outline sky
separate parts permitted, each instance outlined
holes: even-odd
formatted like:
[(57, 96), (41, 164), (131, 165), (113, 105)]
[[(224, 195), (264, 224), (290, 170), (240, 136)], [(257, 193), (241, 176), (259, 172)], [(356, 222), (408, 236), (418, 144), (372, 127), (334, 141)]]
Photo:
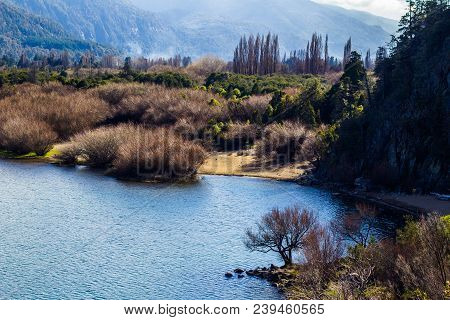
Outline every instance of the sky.
[(406, 0), (312, 0), (319, 3), (331, 4), (340, 6), (349, 9), (353, 9), (357, 10), (366, 11), (376, 15), (398, 20), (400, 19), (404, 12), (406, 7)]

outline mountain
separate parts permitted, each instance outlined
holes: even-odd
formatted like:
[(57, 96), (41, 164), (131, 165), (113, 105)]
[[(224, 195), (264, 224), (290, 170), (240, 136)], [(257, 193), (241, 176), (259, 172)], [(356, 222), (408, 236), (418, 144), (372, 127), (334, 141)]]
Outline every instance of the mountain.
[(81, 40), (88, 40), (116, 47), (131, 55), (142, 55), (151, 56), (181, 54), (196, 57), (207, 54), (213, 54), (230, 59), (241, 34), (276, 32), (280, 37), (281, 51), (289, 51), (305, 47), (313, 32), (318, 32), (324, 35), (329, 33), (331, 54), (341, 58), (345, 41), (351, 36), (356, 50), (364, 51), (370, 48), (374, 51), (390, 39), (389, 35), (393, 21), (364, 13), (316, 3), (309, 0), (229, 0), (223, 1), (197, 0), (64, 0), (8, 0), (35, 14), (51, 19), (59, 23), (71, 36)]
[(46, 53), (51, 50), (62, 51), (68, 51), (72, 53), (79, 53), (90, 50), (99, 55), (116, 51), (93, 43), (70, 38), (69, 34), (64, 30), (62, 26), (55, 22), (39, 16), (31, 14), (19, 8), (0, 1), (0, 56), (7, 55), (17, 59), (19, 55), (23, 52), (29, 53), (31, 55), (38, 53)]
[(374, 15), (367, 12), (357, 10), (353, 10), (345, 9), (341, 7), (332, 5), (323, 5), (330, 9), (349, 16), (363, 22), (368, 25), (373, 26), (379, 26), (384, 29), (387, 33), (391, 34), (395, 34), (400, 26), (398, 26), (399, 22), (398, 21), (383, 17)]
[(390, 40), (390, 35), (397, 29), (397, 22), (364, 12), (349, 10), (334, 6), (321, 4), (308, 0), (228, 0), (224, 1), (196, 0), (129, 0), (144, 9), (151, 10), (159, 14), (182, 34), (184, 39), (202, 39), (194, 45), (200, 45), (202, 51), (215, 53), (230, 58), (233, 48), (244, 33), (261, 33), (270, 31), (279, 34), (282, 51), (289, 51), (305, 47), (313, 32), (318, 32), (324, 35), (329, 33), (330, 41), (330, 53), (341, 58), (345, 41), (351, 36), (356, 50), (364, 52), (369, 48), (374, 52), (381, 45)]
[(15, 4), (35, 14), (57, 21), (75, 38), (82, 40), (94, 41), (103, 44), (113, 46), (131, 55), (166, 54), (175, 50), (170, 47), (179, 43), (176, 35), (170, 27), (166, 27), (155, 15), (138, 8), (125, 1), (115, 0), (8, 0)]

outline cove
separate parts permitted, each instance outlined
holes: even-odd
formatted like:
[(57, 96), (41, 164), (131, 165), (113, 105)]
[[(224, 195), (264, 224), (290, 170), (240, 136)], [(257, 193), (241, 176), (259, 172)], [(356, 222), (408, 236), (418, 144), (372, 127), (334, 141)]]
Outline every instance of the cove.
[(302, 186), (292, 183), (252, 178), (213, 176), (202, 176), (198, 182), (190, 184), (143, 184), (122, 182), (82, 167), (62, 168), (40, 163), (2, 161), (0, 163), (0, 299), (237, 299), (281, 299), (281, 295), (265, 281), (250, 277), (226, 279), (224, 273), (235, 268), (253, 268), (281, 262), (275, 254), (249, 253), (242, 242), (245, 230), (255, 224), (264, 213), (276, 206), (283, 207), (297, 204), (314, 210), (323, 222), (347, 210), (345, 204), (327, 191)]

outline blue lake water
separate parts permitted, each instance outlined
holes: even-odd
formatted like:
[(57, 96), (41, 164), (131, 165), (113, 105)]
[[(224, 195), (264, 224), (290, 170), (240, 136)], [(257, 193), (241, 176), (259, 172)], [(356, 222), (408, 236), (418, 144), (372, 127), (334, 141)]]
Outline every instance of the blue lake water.
[(84, 168), (61, 168), (46, 164), (15, 162), (0, 160), (0, 299), (257, 299), (280, 299), (279, 293), (265, 281), (253, 278), (225, 280), (224, 273), (237, 267), (248, 268), (281, 263), (275, 254), (250, 253), (243, 244), (244, 231), (255, 224), (262, 215), (275, 206), (283, 207), (296, 204), (315, 210), (322, 220), (327, 220), (345, 209), (344, 204), (327, 192), (290, 183), (251, 178), (204, 176), (197, 183), (186, 185), (151, 185), (122, 182)]

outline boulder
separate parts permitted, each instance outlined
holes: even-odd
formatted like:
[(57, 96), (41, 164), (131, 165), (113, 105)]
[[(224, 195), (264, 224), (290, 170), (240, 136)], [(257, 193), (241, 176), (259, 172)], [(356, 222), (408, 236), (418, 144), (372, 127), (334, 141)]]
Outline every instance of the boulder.
[(230, 272), (226, 272), (225, 275), (226, 278), (232, 278), (233, 276), (234, 275)]
[(234, 270), (235, 273), (240, 274), (244, 273), (245, 271), (242, 269), (238, 268)]

